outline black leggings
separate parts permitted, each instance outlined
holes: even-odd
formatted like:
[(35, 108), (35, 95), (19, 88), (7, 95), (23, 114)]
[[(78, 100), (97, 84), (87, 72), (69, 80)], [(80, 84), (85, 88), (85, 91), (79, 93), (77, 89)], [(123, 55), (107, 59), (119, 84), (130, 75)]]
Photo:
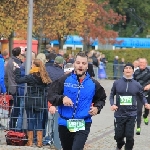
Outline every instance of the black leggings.
[[(143, 105), (141, 101), (139, 100), (141, 99), (137, 99), (137, 128), (140, 128), (141, 124), (141, 120), (142, 112)], [(149, 109), (146, 109), (146, 107), (143, 115), (144, 118), (148, 118), (147, 117), (149, 113)], [(146, 97), (149, 104), (150, 104), (150, 95), (147, 97)]]
[(85, 126), (85, 130), (81, 130), (76, 132), (70, 132), (67, 128), (66, 126), (59, 125), (58, 129), (59, 131), (59, 135), (61, 143), (63, 150), (83, 150), (85, 143), (87, 139), (88, 135), (90, 131), (91, 123), (86, 123)]
[[(125, 150), (132, 150), (134, 145), (134, 129), (136, 120), (136, 116), (131, 116), (133, 117), (117, 117), (114, 122), (115, 130), (115, 135), (114, 139), (115, 139), (117, 143), (117, 147), (120, 149), (121, 149), (123, 145), (125, 144), (125, 148)], [(124, 141), (124, 140), (124, 137), (126, 137), (126, 145)]]

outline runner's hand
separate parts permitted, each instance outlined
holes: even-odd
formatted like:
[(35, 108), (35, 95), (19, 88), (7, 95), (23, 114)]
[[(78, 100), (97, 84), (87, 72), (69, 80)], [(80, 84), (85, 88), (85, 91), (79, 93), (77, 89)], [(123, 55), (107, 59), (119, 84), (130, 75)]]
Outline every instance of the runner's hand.
[(146, 109), (150, 109), (150, 104), (147, 104), (146, 102), (145, 107)]
[(97, 115), (98, 111), (98, 108), (93, 106), (91, 106), (90, 109), (89, 114), (93, 116)]
[(150, 90), (150, 85), (146, 85), (144, 88), (144, 92), (146, 90)]
[(116, 105), (112, 105), (111, 108), (112, 111), (117, 111), (118, 107)]
[(73, 103), (71, 99), (66, 96), (63, 98), (63, 102), (64, 106), (73, 106)]
[(51, 114), (55, 114), (57, 110), (55, 106), (51, 106), (49, 109), (49, 111)]

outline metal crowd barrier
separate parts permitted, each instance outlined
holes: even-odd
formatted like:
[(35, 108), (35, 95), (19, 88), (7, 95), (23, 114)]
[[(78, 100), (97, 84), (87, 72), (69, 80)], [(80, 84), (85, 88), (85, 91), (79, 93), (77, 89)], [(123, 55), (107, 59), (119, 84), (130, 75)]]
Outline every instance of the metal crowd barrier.
[[(27, 132), (27, 130), (31, 130), (33, 129), (34, 134), (33, 141), (34, 145), (36, 144), (37, 140), (37, 136), (36, 131), (39, 131), (38, 130), (43, 132), (43, 145), (46, 146), (53, 146), (59, 150), (61, 147), (60, 141), (58, 137), (58, 129), (57, 131), (58, 126), (57, 122), (58, 116), (58, 112), (54, 115), (50, 114), (50, 112), (48, 112), (48, 106), (46, 97), (47, 93), (47, 88), (45, 88), (38, 86), (34, 86), (34, 87), (23, 85), (25, 86), (13, 86), (16, 90), (15, 94), (12, 94), (12, 96), (11, 100), (5, 98), (1, 96), (0, 99), (0, 144), (2, 145), (6, 145), (6, 140), (5, 136), (7, 132), (11, 130), (19, 132)], [(10, 93), (9, 90), (8, 93)]]
[[(123, 75), (123, 70), (124, 66), (123, 64), (119, 64), (115, 65), (111, 63), (107, 63), (106, 66), (101, 67), (103, 68), (97, 67), (93, 66), (95, 67), (93, 67), (95, 75), (95, 77), (93, 77), (97, 80), (106, 79), (111, 79), (113, 80), (121, 78)], [(104, 75), (105, 74), (107, 75)]]

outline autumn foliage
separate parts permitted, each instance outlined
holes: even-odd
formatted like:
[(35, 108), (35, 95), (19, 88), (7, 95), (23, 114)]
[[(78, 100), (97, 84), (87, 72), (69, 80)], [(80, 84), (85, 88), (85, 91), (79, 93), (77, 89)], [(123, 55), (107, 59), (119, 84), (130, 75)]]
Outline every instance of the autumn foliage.
[[(65, 38), (64, 37), (68, 35), (72, 35), (74, 34), (79, 35), (83, 37), (86, 43), (90, 42), (90, 38), (97, 39), (103, 43), (106, 43), (105, 38), (109, 39), (117, 36), (117, 33), (112, 30), (112, 26), (122, 20), (124, 18), (116, 13), (108, 6), (109, 2), (99, 3), (95, 0), (51, 0), (52, 1), (46, 0), (34, 0), (33, 29), (33, 33), (38, 37), (47, 37), (52, 40), (57, 38), (60, 42), (64, 42)], [(27, 21), (28, 13), (27, 2), (23, 0), (2, 0), (0, 7), (0, 34), (8, 37), (12, 31), (15, 31), (17, 36), (25, 36), (27, 29)]]
[(1, 0), (0, 5), (0, 36), (7, 37), (14, 31), (16, 35), (16, 36), (20, 37), (24, 37), (26, 36), (27, 26), (27, 13), (28, 15), (27, 8), (27, 1), (21, 0)]

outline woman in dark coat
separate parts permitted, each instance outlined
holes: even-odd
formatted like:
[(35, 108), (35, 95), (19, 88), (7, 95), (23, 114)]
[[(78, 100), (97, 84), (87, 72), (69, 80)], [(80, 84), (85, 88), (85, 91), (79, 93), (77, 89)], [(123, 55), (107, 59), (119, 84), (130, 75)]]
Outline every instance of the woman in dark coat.
[(37, 145), (38, 147), (42, 147), (43, 130), (43, 126), (42, 124), (44, 108), (46, 101), (46, 88), (48, 84), (52, 82), (47, 73), (44, 65), (41, 60), (37, 59), (34, 59), (32, 63), (32, 68), (30, 71), (29, 75), (22, 77), (21, 76), (20, 68), (15, 63), (14, 66), (16, 67), (15, 72), (16, 77), (15, 79), (17, 84), (26, 83), (27, 83), (27, 92), (25, 98), (25, 107), (27, 115), (28, 130), (27, 135), (28, 133), (28, 141), (27, 146), (32, 146), (33, 142), (33, 130), (36, 130), (37, 132)]

